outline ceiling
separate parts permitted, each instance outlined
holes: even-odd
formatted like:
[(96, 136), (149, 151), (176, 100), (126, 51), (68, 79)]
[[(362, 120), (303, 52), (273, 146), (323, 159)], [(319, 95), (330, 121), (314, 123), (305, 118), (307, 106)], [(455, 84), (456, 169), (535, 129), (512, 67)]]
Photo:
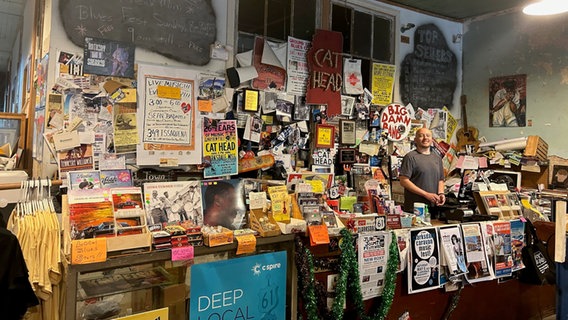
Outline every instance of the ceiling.
[[(500, 12), (518, 8), (531, 0), (384, 0), (383, 2), (418, 10), (427, 13), (459, 21), (484, 15), (490, 13)], [(0, 72), (6, 72), (8, 69), (8, 65), (16, 37), (21, 24), (24, 5), (26, 0), (0, 0)]]
[(417, 10), (422, 12), (460, 21), (477, 17), (492, 13), (507, 11), (519, 8), (531, 2), (535, 2), (535, 0), (378, 0), (381, 2), (389, 3), (395, 5)]

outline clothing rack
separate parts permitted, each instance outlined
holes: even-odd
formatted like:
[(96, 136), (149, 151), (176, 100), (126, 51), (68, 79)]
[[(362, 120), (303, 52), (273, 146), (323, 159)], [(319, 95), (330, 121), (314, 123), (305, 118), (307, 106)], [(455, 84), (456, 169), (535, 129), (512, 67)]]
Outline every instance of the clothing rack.
[[(21, 183), (2, 183), (4, 184), (0, 184), (0, 190), (7, 190), (16, 189), (20, 189), (21, 185)], [(62, 184), (62, 180), (51, 180), (51, 185), (54, 186), (61, 186)]]

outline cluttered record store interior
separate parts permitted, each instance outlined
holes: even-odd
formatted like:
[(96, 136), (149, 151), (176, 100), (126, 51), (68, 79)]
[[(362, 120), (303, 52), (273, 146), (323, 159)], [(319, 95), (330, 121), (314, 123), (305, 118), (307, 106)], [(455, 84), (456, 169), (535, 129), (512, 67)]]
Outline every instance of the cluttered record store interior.
[(0, 318), (8, 320), (103, 320), (107, 319), (182, 320), (502, 319), (507, 320), (568, 319), (568, 264), (566, 254), (568, 179), (568, 36), (568, 2), (557, 0), (380, 0), (0, 0)]

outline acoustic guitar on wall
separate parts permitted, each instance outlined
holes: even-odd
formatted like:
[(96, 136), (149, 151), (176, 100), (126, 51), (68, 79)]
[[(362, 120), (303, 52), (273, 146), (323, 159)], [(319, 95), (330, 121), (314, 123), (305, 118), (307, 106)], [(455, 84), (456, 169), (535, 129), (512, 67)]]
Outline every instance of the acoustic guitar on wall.
[(467, 145), (473, 145), (474, 147), (473, 151), (477, 150), (479, 145), (478, 136), (478, 129), (467, 125), (467, 119), (466, 106), (467, 100), (467, 96), (463, 94), (460, 98), (461, 109), (463, 122), (463, 127), (458, 130), (457, 135), (457, 146), (459, 151), (465, 151)]

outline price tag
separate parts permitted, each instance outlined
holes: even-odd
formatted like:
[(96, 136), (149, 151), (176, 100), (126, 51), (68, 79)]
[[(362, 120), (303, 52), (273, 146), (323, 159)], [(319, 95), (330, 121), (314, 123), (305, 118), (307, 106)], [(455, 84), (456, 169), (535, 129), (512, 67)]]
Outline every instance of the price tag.
[(311, 246), (314, 246), (324, 244), (329, 244), (330, 240), (327, 227), (324, 225), (313, 225), (308, 227), (309, 231), (310, 241)]
[(252, 253), (256, 251), (256, 239), (255, 235), (251, 234), (246, 234), (244, 235), (240, 235), (235, 237), (237, 241), (238, 244), (236, 254), (238, 255), (248, 253)]
[(169, 99), (180, 100), (181, 98), (181, 88), (177, 87), (166, 86), (158, 85), (157, 92), (157, 96), (160, 98), (165, 98)]
[(106, 238), (92, 238), (94, 239), (73, 240), (71, 244), (71, 264), (86, 264), (106, 261), (107, 257), (107, 245)]
[(172, 261), (179, 261), (192, 260), (194, 257), (194, 247), (192, 246), (182, 246), (180, 247), (172, 247), (172, 251), (171, 255), (172, 257)]

